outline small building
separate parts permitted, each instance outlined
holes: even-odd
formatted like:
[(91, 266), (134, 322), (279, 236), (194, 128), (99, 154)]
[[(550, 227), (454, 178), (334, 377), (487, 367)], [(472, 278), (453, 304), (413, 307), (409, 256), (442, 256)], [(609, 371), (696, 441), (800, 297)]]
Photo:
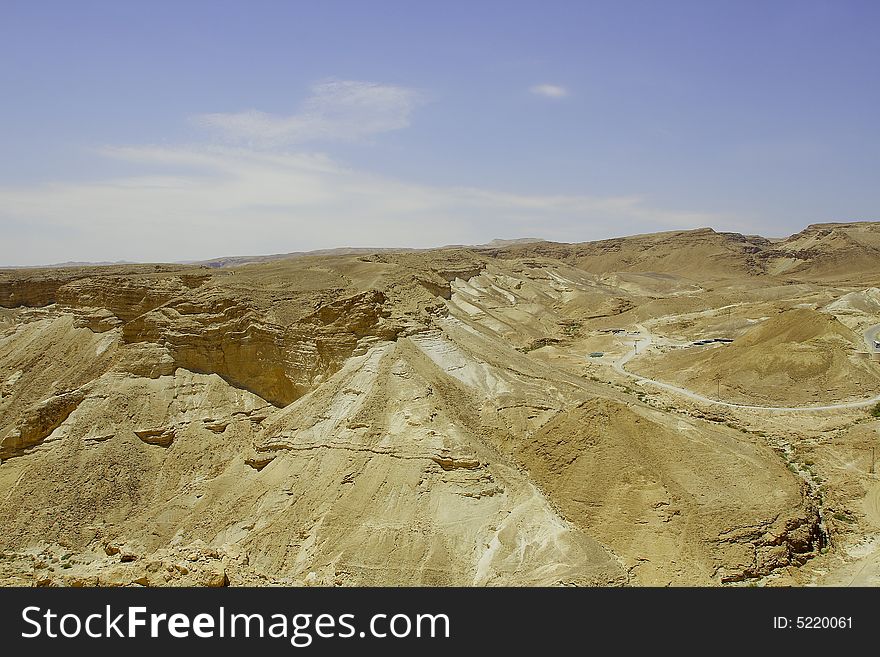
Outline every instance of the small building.
[(598, 352), (591, 352), (589, 355), (590, 358), (599, 358), (604, 356), (604, 352), (600, 352), (596, 351)]

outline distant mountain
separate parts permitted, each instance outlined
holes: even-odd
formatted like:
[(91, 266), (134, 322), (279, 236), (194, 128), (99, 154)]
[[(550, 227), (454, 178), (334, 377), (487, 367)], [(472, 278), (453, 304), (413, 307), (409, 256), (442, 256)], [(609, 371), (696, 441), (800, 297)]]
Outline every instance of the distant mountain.
[(754, 236), (746, 236), (736, 233), (719, 233), (710, 228), (692, 230), (663, 232), (574, 244), (543, 242), (515, 245), (499, 249), (495, 252), (501, 257), (520, 257), (527, 255), (560, 259), (591, 273), (622, 272), (665, 272), (696, 279), (707, 275), (720, 276), (764, 273), (758, 254), (771, 244), (766, 238)]
[[(479, 251), (499, 258), (541, 257), (559, 259), (591, 273), (624, 272), (652, 272), (667, 273), (694, 279), (749, 275), (771, 275), (796, 279), (806, 276), (843, 280), (851, 276), (875, 270), (880, 259), (880, 222), (813, 223), (800, 232), (785, 238), (768, 238), (731, 232), (719, 232), (709, 228), (652, 233), (579, 243), (558, 243), (535, 238), (497, 239), (478, 245), (451, 245), (422, 249), (398, 247), (345, 247), (264, 255), (231, 256), (166, 264), (161, 266), (193, 265), (215, 269), (234, 267), (304, 257), (325, 257), (372, 254), (411, 253), (459, 249)], [(6, 269), (73, 269), (82, 267), (147, 266), (125, 261), (112, 262), (72, 262), (26, 267), (11, 267)]]
[(476, 248), (491, 248), (502, 247), (534, 243), (546, 241), (540, 238), (526, 237), (527, 238), (507, 239), (500, 239), (496, 238), (485, 244), (481, 245)]
[(543, 242), (541, 238), (520, 238), (516, 239), (493, 239), (489, 243), (477, 245), (458, 244), (454, 245), (446, 245), (432, 249), (421, 249), (401, 247), (397, 248), (389, 247), (345, 247), (307, 251), (301, 251), (279, 254), (252, 256), (231, 256), (199, 261), (185, 261), (179, 264), (195, 264), (218, 268), (242, 265), (307, 256), (355, 255), (359, 254), (415, 252), (438, 249), (461, 248), (483, 249), (488, 248), (498, 248), (516, 245)]
[(275, 261), (307, 256), (337, 256), (394, 252), (411, 252), (417, 250), (409, 248), (368, 248), (340, 247), (342, 248), (323, 249), (308, 251), (302, 251), (279, 254), (251, 256), (231, 256), (199, 261), (184, 261), (178, 264), (189, 264), (200, 265), (215, 268), (233, 267), (251, 264)]
[(527, 255), (561, 259), (592, 273), (619, 272), (663, 272), (691, 278), (760, 275), (782, 276), (797, 279), (804, 277), (842, 280), (876, 270), (880, 261), (880, 222), (814, 223), (800, 232), (786, 238), (772, 240), (759, 236), (727, 232), (717, 232), (711, 228), (655, 233), (573, 244), (534, 242), (500, 247), (491, 251), (501, 257), (520, 257)]
[(102, 266), (125, 265), (139, 264), (132, 261), (122, 260), (117, 261), (69, 261), (44, 265), (23, 265), (9, 268), (22, 269), (33, 269), (37, 268), (56, 269), (80, 267)]
[(846, 223), (820, 223), (810, 225), (801, 232), (775, 243), (763, 253), (768, 273), (798, 277), (802, 275), (844, 278), (853, 274), (876, 270), (880, 257), (880, 222), (850, 222)]

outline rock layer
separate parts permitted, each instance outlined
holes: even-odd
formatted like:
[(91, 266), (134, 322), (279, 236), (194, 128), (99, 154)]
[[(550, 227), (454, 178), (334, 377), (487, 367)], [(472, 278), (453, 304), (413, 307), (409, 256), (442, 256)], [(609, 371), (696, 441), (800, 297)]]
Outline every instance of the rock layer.
[[(809, 250), (833, 236), (822, 228), (784, 243), (705, 230), (574, 245), (531, 243), (472, 250), (308, 256), (215, 268), (167, 265), (1, 272), (0, 283), (0, 583), (43, 585), (526, 585), (723, 584), (788, 577), (828, 546), (821, 499), (812, 479), (773, 449), (789, 436), (745, 429), (743, 417), (634, 387), (608, 360), (624, 355), (647, 322), (668, 345), (689, 331), (734, 330), (745, 339), (728, 353), (749, 353), (769, 367), (768, 354), (831, 344), (850, 348), (857, 333), (841, 327), (833, 341), (778, 328), (786, 317), (811, 317), (840, 308), (852, 289), (775, 279), (773, 257), (801, 243), (799, 273), (828, 260)], [(869, 304), (847, 320), (869, 322)], [(724, 318), (721, 309), (742, 307), (741, 316)], [(713, 259), (700, 277), (695, 276), (701, 258)], [(714, 362), (689, 353), (703, 369)], [(725, 368), (740, 367), (742, 359), (727, 358)]]

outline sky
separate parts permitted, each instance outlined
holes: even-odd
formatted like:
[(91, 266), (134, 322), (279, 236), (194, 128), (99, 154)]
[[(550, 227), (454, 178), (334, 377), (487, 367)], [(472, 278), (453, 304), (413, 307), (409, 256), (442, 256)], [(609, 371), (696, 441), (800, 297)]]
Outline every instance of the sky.
[(816, 222), (880, 219), (880, 3), (872, 1), (649, 0), (505, 2), (279, 1), (95, 1), (0, 0), (0, 267), (78, 261), (178, 261), (342, 247), (425, 247), (527, 237), (576, 242), (630, 234), (701, 227), (783, 237)]

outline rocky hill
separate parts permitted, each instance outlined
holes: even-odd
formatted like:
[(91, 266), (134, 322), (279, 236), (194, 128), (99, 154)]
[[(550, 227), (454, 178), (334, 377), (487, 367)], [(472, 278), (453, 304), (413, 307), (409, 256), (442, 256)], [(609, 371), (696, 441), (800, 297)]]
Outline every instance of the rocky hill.
[(607, 361), (626, 353), (626, 331), (701, 331), (726, 323), (738, 332), (735, 343), (710, 352), (648, 353), (633, 368), (700, 390), (721, 370), (763, 399), (789, 400), (792, 385), (822, 390), (850, 382), (874, 390), (877, 373), (849, 357), (860, 337), (823, 310), (858, 290), (841, 287), (833, 261), (839, 248), (864, 254), (857, 267), (874, 267), (871, 226), (849, 225), (838, 228), (814, 227), (784, 242), (701, 229), (571, 245), (532, 241), (430, 251), (315, 254), (228, 265), (124, 265), (0, 271), (0, 583), (55, 585), (395, 584), (520, 585), (718, 584), (785, 575), (818, 556), (829, 540), (820, 495), (779, 456), (779, 443), (699, 407), (637, 392)]

